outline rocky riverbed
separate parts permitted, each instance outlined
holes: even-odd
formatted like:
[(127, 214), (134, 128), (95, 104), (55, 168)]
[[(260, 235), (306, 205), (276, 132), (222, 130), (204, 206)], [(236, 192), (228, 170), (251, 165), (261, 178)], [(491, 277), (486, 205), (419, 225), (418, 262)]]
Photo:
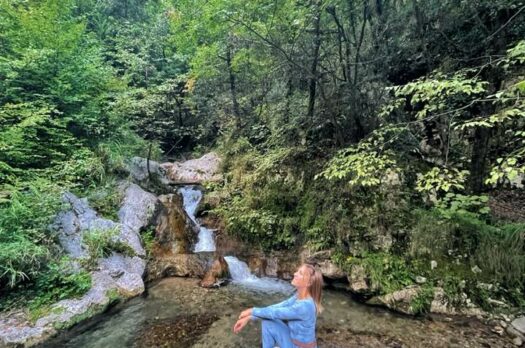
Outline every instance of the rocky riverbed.
[[(45, 343), (44, 347), (83, 347), (87, 348), (106, 347), (192, 347), (197, 348), (214, 347), (260, 347), (260, 329), (258, 323), (250, 323), (239, 336), (232, 333), (232, 327), (240, 311), (246, 307), (266, 305), (289, 296), (285, 293), (264, 294), (233, 284), (217, 289), (206, 289), (199, 287), (195, 279), (181, 278), (166, 278), (152, 286), (146, 295), (117, 306), (104, 315), (92, 319)], [(508, 347), (512, 344), (509, 339), (492, 332), (491, 328), (474, 319), (439, 317), (420, 319), (400, 315), (387, 310), (363, 305), (354, 301), (345, 293), (327, 290), (324, 299), (325, 310), (318, 320), (318, 335), (319, 347), (345, 348), (350, 347)]]

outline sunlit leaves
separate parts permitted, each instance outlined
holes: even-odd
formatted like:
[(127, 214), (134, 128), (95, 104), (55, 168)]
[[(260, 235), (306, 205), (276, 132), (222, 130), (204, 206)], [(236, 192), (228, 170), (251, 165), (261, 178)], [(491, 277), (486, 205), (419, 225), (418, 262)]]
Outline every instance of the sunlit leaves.
[(449, 192), (453, 190), (465, 190), (464, 184), (469, 172), (465, 170), (461, 170), (454, 168), (445, 168), (435, 167), (418, 178), (416, 188), (417, 191), (432, 194), (436, 194)]
[(374, 187), (380, 185), (384, 179), (387, 171), (396, 171), (396, 163), (393, 152), (388, 150), (382, 152), (375, 150), (368, 150), (356, 148), (351, 148), (339, 152), (328, 164), (324, 171), (317, 176), (330, 180), (346, 180), (350, 186)]

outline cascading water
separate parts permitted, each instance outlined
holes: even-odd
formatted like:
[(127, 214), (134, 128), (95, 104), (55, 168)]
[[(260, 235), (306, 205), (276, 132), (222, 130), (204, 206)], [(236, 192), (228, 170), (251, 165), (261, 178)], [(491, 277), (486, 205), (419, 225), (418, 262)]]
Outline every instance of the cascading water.
[(213, 230), (212, 230), (200, 225), (195, 216), (196, 210), (200, 201), (202, 198), (202, 192), (190, 186), (187, 186), (180, 189), (179, 190), (183, 197), (183, 205), (184, 209), (192, 221), (196, 223), (199, 228), (198, 241), (195, 246), (194, 252), (212, 252), (216, 250), (215, 245), (213, 234)]
[[(252, 289), (268, 292), (276, 292), (289, 293), (294, 289), (290, 284), (281, 280), (270, 278), (261, 278), (257, 277), (251, 273), (246, 263), (241, 261), (233, 256), (225, 256), (225, 259), (228, 264), (233, 283)], [(183, 206), (190, 219), (196, 223), (199, 227), (198, 241), (195, 246), (194, 252), (208, 252), (216, 250), (213, 232), (215, 231), (200, 225), (195, 216), (196, 210), (202, 197), (202, 192), (190, 186), (186, 186), (178, 190), (183, 195)]]
[(293, 289), (289, 283), (278, 279), (268, 278), (266, 277), (260, 278), (252, 274), (251, 273), (246, 263), (232, 256), (225, 256), (224, 258), (228, 264), (233, 283), (235, 283), (250, 288), (267, 292), (275, 292), (290, 293)]

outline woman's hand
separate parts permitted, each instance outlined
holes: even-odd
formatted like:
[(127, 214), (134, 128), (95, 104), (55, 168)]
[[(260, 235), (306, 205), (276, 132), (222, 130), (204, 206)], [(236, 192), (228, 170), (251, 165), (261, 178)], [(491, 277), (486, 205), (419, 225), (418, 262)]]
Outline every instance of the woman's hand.
[(238, 320), (235, 324), (233, 330), (234, 333), (237, 334), (246, 326), (250, 319), (250, 318), (251, 317), (247, 316), (243, 318)]
[(241, 312), (240, 316), (239, 314), (239, 319), (241, 319), (247, 317), (251, 317), (252, 313), (252, 308), (248, 308), (250, 309), (247, 309)]

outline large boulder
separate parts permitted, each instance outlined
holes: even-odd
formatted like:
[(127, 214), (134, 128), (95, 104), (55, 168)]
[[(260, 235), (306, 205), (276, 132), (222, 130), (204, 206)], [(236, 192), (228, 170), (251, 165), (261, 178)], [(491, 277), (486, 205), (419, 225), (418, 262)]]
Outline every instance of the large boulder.
[(220, 162), (220, 158), (217, 154), (212, 152), (205, 155), (198, 159), (189, 160), (184, 162), (164, 163), (159, 166), (166, 172), (168, 180), (174, 183), (181, 184), (198, 184), (207, 181), (219, 181), (222, 177), (218, 174)]
[(124, 197), (118, 215), (121, 226), (119, 236), (119, 240), (129, 245), (138, 256), (145, 257), (145, 251), (141, 243), (140, 235), (140, 231), (151, 224), (159, 212), (161, 205), (155, 195), (145, 191), (137, 185), (125, 183), (120, 186)]
[(525, 335), (525, 316), (521, 316), (513, 320), (511, 324), (513, 328), (519, 332), (523, 335)]
[(367, 275), (365, 268), (361, 265), (352, 265), (349, 273), (347, 278), (349, 285), (349, 290), (354, 293), (363, 296), (368, 296), (373, 294), (373, 291), (368, 284)]
[(155, 184), (162, 186), (167, 189), (169, 188), (170, 181), (168, 178), (166, 169), (161, 165), (157, 162), (152, 160), (149, 161), (149, 173), (148, 170), (148, 160), (144, 158), (138, 157), (133, 157), (126, 162), (126, 169), (130, 176), (133, 181), (144, 187), (149, 187)]
[(300, 253), (288, 252), (274, 252), (267, 255), (261, 252), (252, 253), (254, 252), (241, 255), (246, 260), (251, 272), (260, 277), (273, 277), (288, 280), (292, 279), (295, 272), (302, 263), (303, 263), (304, 259)]
[(412, 302), (417, 298), (421, 291), (421, 287), (417, 286), (410, 286), (405, 288), (386, 295), (378, 296), (374, 297), (367, 301), (368, 304), (375, 305), (382, 305), (399, 312), (407, 314), (414, 314), (415, 312), (413, 307)]
[(206, 255), (201, 255), (193, 254), (193, 250), (197, 239), (199, 228), (186, 213), (183, 207), (183, 202), (181, 196), (177, 194), (161, 195), (159, 199), (162, 204), (162, 207), (156, 221), (155, 237), (151, 249), (151, 256), (148, 265), (147, 280), (149, 281), (167, 276), (185, 276), (200, 277), (204, 276), (210, 257)]

